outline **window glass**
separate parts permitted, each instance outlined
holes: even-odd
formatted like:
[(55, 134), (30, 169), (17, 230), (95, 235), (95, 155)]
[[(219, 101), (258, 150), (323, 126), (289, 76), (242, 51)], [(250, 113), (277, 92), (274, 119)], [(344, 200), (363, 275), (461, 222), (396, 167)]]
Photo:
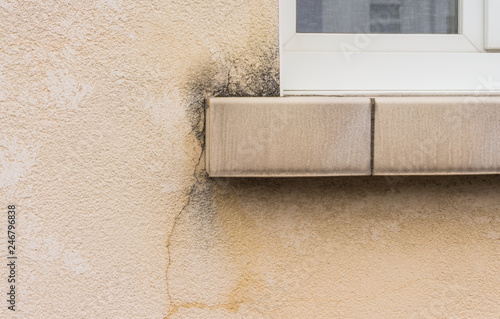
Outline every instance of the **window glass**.
[(297, 0), (297, 32), (302, 33), (371, 33), (412, 34), (458, 34), (458, 0)]

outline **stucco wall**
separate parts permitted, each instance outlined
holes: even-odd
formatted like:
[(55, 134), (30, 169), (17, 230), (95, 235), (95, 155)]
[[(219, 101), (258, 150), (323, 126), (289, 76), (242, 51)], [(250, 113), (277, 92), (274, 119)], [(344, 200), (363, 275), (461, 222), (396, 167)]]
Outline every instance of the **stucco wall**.
[[(203, 165), (203, 101), (206, 96), (253, 96), (278, 94), (278, 9), (276, 0), (146, 1), (97, 0), (91, 1), (0, 1), (0, 197), (3, 212), (0, 227), (2, 265), (6, 259), (6, 205), (15, 203), (18, 213), (18, 275), (16, 313), (7, 310), (7, 302), (0, 302), (0, 318), (21, 318), (496, 318), (500, 317), (500, 177), (486, 177), (271, 179), (207, 179)], [(0, 266), (0, 292), (7, 293), (7, 266)]]

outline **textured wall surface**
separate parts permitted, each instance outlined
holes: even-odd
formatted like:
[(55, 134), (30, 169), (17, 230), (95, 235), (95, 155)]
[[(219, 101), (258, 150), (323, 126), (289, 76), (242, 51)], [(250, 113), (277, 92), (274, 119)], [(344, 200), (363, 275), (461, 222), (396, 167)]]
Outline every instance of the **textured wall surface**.
[[(203, 168), (203, 101), (206, 96), (266, 96), (278, 94), (278, 9), (276, 0), (146, 1), (99, 0), (87, 1), (22, 1), (0, 0), (0, 214), (1, 265), (6, 259), (6, 206), (15, 203), (18, 213), (18, 258), (17, 313), (8, 312), (6, 302), (0, 301), (0, 318), (435, 318), (496, 318), (500, 317), (500, 180), (499, 176), (411, 178), (405, 177), (298, 179), (207, 179)], [(0, 291), (4, 297), (7, 289), (7, 266), (0, 266)]]

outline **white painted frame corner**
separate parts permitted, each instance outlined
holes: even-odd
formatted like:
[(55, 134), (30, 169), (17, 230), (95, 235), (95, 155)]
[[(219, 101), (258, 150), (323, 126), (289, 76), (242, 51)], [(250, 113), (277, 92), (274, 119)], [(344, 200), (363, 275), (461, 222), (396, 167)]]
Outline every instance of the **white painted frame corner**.
[(459, 34), (453, 35), (431, 34), (359, 34), (296, 33), (296, 0), (280, 0), (280, 27), (281, 89), (282, 95), (348, 95), (423, 94), (500, 94), (500, 53), (485, 52), (483, 27), (485, 19), (483, 2), (479, 0), (459, 0)]

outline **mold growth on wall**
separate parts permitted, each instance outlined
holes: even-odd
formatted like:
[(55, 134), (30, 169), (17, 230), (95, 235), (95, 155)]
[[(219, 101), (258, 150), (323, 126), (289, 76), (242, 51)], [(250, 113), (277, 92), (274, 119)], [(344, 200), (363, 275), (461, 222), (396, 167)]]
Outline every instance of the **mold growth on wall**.
[(279, 96), (279, 71), (278, 48), (274, 47), (264, 52), (258, 52), (252, 59), (233, 56), (212, 58), (211, 61), (204, 61), (191, 69), (187, 85), (187, 89), (189, 96), (187, 108), (187, 112), (191, 122), (193, 132), (199, 141), (203, 144), (204, 132), (201, 127), (204, 122), (205, 99), (210, 96), (217, 97), (248, 97), (271, 96)]
[[(197, 219), (196, 224), (206, 224), (210, 222), (215, 212), (213, 201), (214, 189), (221, 185), (221, 181), (208, 178), (205, 169), (204, 161), (205, 151), (205, 113), (207, 97), (246, 97), (279, 96), (279, 55), (277, 46), (250, 55), (246, 54), (241, 55), (229, 54), (224, 56), (210, 57), (191, 68), (189, 72), (189, 78), (186, 84), (186, 91), (188, 98), (185, 106), (187, 115), (191, 124), (191, 133), (197, 140), (200, 152), (195, 165), (193, 175), (194, 183), (190, 188), (186, 203), (175, 218), (167, 240), (168, 262), (166, 273), (168, 285), (168, 294), (170, 303), (169, 318), (184, 306), (178, 303), (172, 295), (171, 287), (172, 281), (170, 270), (172, 263), (172, 242), (180, 223), (181, 219)], [(222, 308), (234, 308), (235, 304), (225, 306)], [(202, 305), (195, 306), (195, 308), (206, 307)]]

